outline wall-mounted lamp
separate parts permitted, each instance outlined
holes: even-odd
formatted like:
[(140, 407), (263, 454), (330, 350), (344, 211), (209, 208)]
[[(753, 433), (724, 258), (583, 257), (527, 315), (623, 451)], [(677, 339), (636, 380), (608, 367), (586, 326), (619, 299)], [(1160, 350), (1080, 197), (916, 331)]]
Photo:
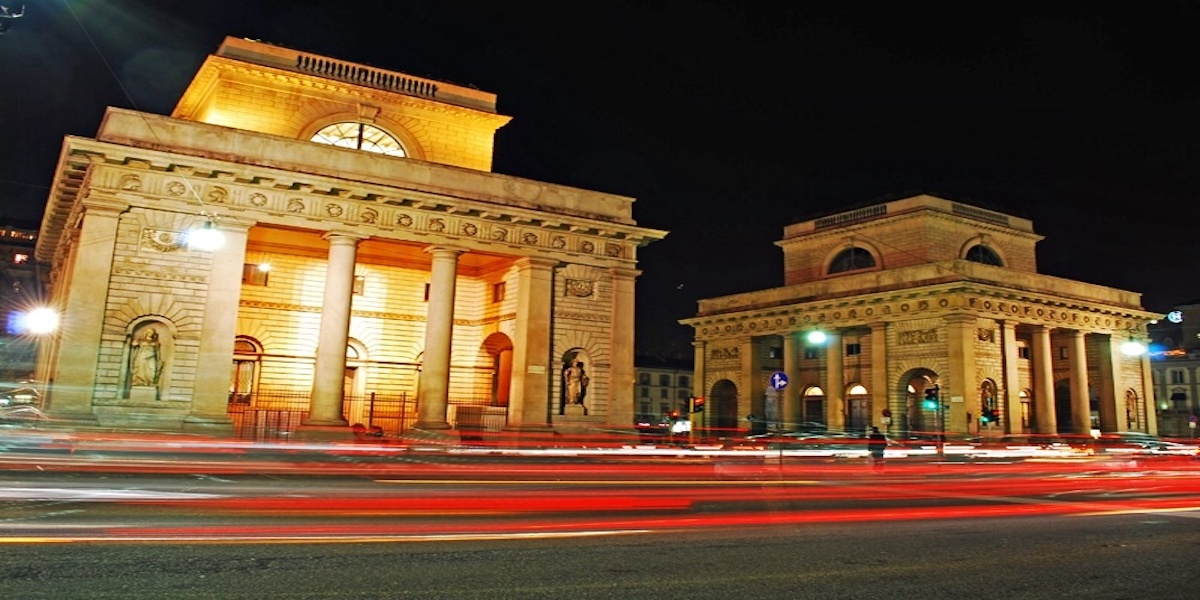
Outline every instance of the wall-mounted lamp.
[(216, 250), (223, 246), (224, 240), (224, 236), (220, 231), (216, 229), (212, 218), (207, 218), (201, 227), (193, 229), (187, 232), (187, 244), (190, 249), (200, 251), (211, 252)]

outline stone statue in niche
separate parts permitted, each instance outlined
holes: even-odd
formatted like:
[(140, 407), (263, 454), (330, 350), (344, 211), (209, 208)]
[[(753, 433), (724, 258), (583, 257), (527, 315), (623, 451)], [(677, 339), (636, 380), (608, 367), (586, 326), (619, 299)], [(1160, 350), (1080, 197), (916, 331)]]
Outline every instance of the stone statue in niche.
[(576, 361), (565, 369), (563, 374), (566, 391), (566, 403), (569, 405), (583, 405), (583, 403), (589, 381), (582, 361)]
[(130, 383), (134, 386), (157, 386), (162, 373), (162, 349), (157, 329), (151, 327), (145, 329), (143, 333), (132, 341), (129, 361)]

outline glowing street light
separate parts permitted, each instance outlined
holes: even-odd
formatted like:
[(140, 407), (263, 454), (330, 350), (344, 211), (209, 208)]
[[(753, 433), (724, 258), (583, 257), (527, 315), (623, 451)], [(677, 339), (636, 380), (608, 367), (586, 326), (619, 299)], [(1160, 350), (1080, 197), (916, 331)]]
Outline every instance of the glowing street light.
[(212, 220), (208, 218), (202, 227), (188, 231), (186, 235), (186, 241), (189, 248), (195, 250), (212, 252), (222, 247), (224, 242), (224, 237), (222, 233), (216, 229)]
[(1127, 356), (1133, 357), (1134, 356), (1139, 356), (1146, 353), (1147, 349), (1146, 345), (1140, 342), (1132, 340), (1128, 340), (1122, 344), (1120, 348), (1122, 353)]
[(40, 307), (16, 314), (16, 328), (19, 332), (24, 333), (38, 335), (50, 333), (56, 330), (59, 324), (59, 314), (53, 309), (45, 307)]
[(822, 330), (812, 330), (806, 334), (806, 341), (811, 345), (823, 345), (827, 339), (827, 335)]

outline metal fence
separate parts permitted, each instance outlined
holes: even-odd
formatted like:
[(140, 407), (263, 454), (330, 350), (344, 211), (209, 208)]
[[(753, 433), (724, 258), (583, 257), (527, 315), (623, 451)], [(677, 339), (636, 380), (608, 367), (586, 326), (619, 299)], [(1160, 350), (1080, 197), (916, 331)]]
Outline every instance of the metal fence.
[[(257, 440), (286, 441), (308, 417), (311, 394), (305, 392), (258, 392), (250, 394), (237, 395), (229, 404), (229, 415), (233, 421), (235, 434), (240, 438)], [(343, 399), (342, 414), (350, 424), (360, 423), (367, 427), (380, 427), (386, 436), (401, 436), (416, 420), (417, 416), (415, 399), (406, 394), (396, 395), (384, 395), (372, 393), (362, 396), (347, 396)]]

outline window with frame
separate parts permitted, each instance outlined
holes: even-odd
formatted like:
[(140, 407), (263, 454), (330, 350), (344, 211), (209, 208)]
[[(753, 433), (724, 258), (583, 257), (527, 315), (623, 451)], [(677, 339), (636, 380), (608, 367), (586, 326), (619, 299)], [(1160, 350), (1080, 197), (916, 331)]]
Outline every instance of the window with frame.
[(966, 260), (977, 263), (995, 266), (1004, 266), (1000, 257), (994, 250), (987, 246), (980, 244), (972, 247), (968, 250), (965, 256)]
[(1069, 359), (1069, 354), (1068, 347), (1062, 346), (1064, 347), (1059, 347), (1059, 359)]
[(235, 340), (229, 399), (229, 404), (250, 404), (254, 389), (261, 352), (258, 346), (248, 339), (240, 338)]
[(862, 354), (862, 347), (860, 343), (847, 343), (845, 346), (845, 356), (854, 356)]
[(859, 247), (852, 247), (844, 250), (838, 254), (830, 264), (827, 274), (833, 274), (875, 267), (876, 263), (872, 254), (868, 251)]
[(1172, 369), (1170, 372), (1170, 384), (1182, 384), (1186, 383), (1186, 379), (1184, 371), (1180, 369)]
[(356, 295), (360, 296), (364, 294), (365, 286), (365, 276), (357, 275), (354, 277), (352, 291), (353, 295)]
[(814, 360), (818, 358), (819, 354), (817, 347), (805, 347), (804, 352), (804, 358), (808, 360)]
[(492, 303), (500, 303), (505, 299), (506, 287), (506, 282), (498, 282), (493, 284), (492, 289)]
[(243, 272), (242, 283), (247, 285), (264, 286), (268, 286), (269, 267), (264, 264), (250, 264), (248, 263), (243, 265)]
[(680, 375), (678, 378), (678, 385), (683, 388), (690, 388), (690, 380), (688, 376), (684, 375)]
[(347, 122), (340, 122), (323, 127), (312, 136), (311, 141), (318, 143), (359, 150), (391, 156), (404, 157), (408, 155), (400, 143), (395, 137), (378, 127), (367, 123)]
[(665, 388), (660, 388), (660, 394), (659, 394), (661, 399), (669, 399), (670, 397), (669, 390)]
[(659, 381), (658, 386), (671, 386), (671, 380), (670, 375), (664, 374), (659, 374)]
[(649, 398), (650, 396), (650, 391), (648, 387), (644, 387), (640, 388), (640, 397), (645, 398)]
[(23, 253), (15, 253), (13, 256), (13, 264), (23, 264), (28, 263), (29, 259), (29, 254)]
[(1031, 350), (1028, 346), (1020, 345), (1017, 349), (1017, 354), (1018, 358), (1027, 360), (1031, 359)]
[(651, 381), (651, 377), (649, 373), (644, 372), (639, 374), (639, 383), (643, 385), (649, 385)]

